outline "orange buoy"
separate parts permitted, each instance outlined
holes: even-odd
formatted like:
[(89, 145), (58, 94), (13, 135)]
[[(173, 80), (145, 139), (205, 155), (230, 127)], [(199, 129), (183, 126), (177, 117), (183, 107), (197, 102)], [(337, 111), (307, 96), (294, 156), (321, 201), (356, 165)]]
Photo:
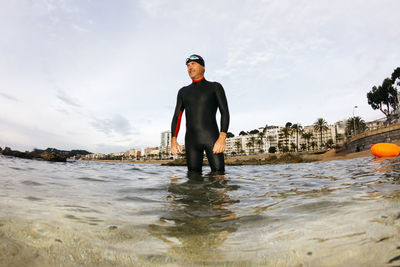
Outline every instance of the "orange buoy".
[(373, 144), (371, 147), (371, 152), (374, 156), (379, 157), (397, 157), (400, 153), (400, 147), (395, 144), (385, 143), (379, 143), (377, 144)]

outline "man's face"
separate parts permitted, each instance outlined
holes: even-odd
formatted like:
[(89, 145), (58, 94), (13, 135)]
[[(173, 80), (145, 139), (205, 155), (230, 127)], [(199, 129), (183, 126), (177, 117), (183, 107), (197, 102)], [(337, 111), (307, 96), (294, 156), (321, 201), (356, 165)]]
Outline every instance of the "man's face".
[(202, 78), (204, 74), (205, 68), (201, 65), (199, 63), (195, 62), (192, 61), (192, 62), (187, 63), (187, 68), (188, 74), (192, 80), (197, 80)]

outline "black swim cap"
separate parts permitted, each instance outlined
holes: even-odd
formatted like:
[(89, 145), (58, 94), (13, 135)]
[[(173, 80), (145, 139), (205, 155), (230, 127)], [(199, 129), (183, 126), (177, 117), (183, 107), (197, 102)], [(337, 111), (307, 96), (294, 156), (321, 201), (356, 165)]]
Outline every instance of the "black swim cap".
[(205, 65), (204, 60), (201, 56), (193, 54), (194, 55), (192, 55), (186, 59), (186, 65), (190, 62), (196, 62), (204, 67)]

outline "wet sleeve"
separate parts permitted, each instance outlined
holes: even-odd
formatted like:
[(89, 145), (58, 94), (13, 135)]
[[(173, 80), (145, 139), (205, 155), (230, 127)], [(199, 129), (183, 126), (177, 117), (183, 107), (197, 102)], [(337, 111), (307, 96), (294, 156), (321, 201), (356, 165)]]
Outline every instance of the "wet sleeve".
[(223, 132), (227, 133), (229, 126), (229, 122), (230, 118), (227, 100), (226, 97), (224, 90), (221, 84), (217, 83), (216, 92), (217, 101), (221, 116), (221, 127), (220, 131)]
[(171, 133), (172, 137), (177, 137), (180, 128), (181, 118), (183, 113), (184, 107), (184, 106), (182, 98), (182, 89), (178, 91), (176, 106), (171, 125)]

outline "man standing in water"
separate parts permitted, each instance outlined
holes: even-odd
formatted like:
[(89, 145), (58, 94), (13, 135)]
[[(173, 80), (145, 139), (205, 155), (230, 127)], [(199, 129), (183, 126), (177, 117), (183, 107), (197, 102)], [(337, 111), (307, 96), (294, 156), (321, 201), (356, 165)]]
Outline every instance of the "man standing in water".
[[(227, 101), (223, 87), (218, 82), (210, 82), (204, 79), (205, 66), (203, 58), (198, 55), (192, 55), (185, 60), (189, 77), (193, 80), (191, 84), (180, 89), (178, 93), (176, 106), (174, 115), (172, 120), (171, 131), (172, 136), (171, 141), (171, 150), (172, 154), (177, 154), (182, 152), (180, 146), (177, 141), (177, 136), (179, 131), (181, 118), (184, 110), (186, 110), (186, 129), (185, 142), (187, 165), (189, 171), (202, 172), (203, 153), (205, 150), (212, 171), (224, 172), (224, 157), (223, 153), (226, 145), (226, 137), (229, 125), (229, 113)], [(219, 132), (216, 120), (216, 112), (219, 107), (221, 115), (221, 128)]]

